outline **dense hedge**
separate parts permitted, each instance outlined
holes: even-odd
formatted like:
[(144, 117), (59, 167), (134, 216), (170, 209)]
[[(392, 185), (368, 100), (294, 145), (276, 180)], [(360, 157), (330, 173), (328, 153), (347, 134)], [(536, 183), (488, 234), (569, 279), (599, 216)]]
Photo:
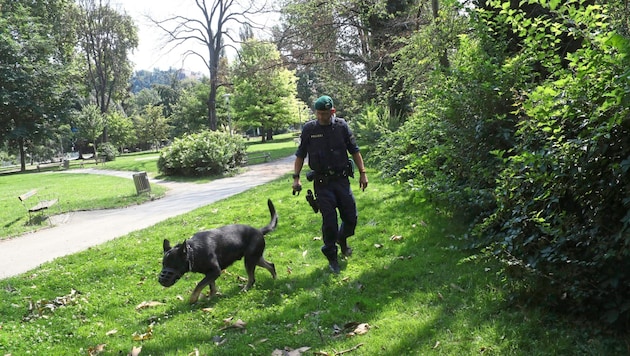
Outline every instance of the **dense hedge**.
[[(525, 4), (499, 0), (487, 0), (485, 9), (476, 11), (471, 23), (476, 30), (460, 37), (457, 49), (450, 53), (450, 67), (434, 71), (415, 87), (419, 97), (414, 114), (395, 134), (383, 136), (375, 152), (384, 173), (408, 184), (418, 197), (433, 199), (471, 214), (474, 223), (469, 235), (470, 246), (505, 264), (506, 287), (516, 287), (522, 299), (600, 319), (608, 323), (622, 325), (630, 320), (630, 73), (630, 40), (616, 31), (605, 7), (578, 0), (561, 3), (531, 0)], [(409, 51), (409, 57), (399, 56), (401, 68), (409, 68), (417, 51)]]
[(165, 175), (186, 176), (204, 176), (222, 174), (232, 171), (243, 164), (246, 154), (246, 147), (245, 142), (241, 136), (217, 131), (206, 131), (199, 133), (185, 135), (180, 138), (176, 138), (172, 144), (162, 150), (157, 163), (159, 171)]

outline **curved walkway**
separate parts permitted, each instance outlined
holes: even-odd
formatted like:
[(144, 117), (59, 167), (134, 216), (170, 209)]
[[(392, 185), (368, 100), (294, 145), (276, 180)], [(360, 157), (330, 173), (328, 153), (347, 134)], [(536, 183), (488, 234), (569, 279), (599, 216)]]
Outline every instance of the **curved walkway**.
[[(276, 179), (292, 171), (294, 158), (290, 156), (279, 160), (247, 167), (245, 172), (234, 177), (224, 178), (203, 184), (169, 182), (149, 180), (153, 183), (164, 185), (170, 189), (163, 198), (140, 205), (125, 208), (90, 211), (74, 212), (52, 217), (54, 227), (7, 240), (0, 241), (0, 279), (17, 275), (28, 271), (47, 261), (84, 250), (88, 248), (155, 224), (169, 218), (180, 215)], [(73, 173), (109, 174), (132, 179), (133, 172), (124, 172), (85, 169), (69, 171)]]

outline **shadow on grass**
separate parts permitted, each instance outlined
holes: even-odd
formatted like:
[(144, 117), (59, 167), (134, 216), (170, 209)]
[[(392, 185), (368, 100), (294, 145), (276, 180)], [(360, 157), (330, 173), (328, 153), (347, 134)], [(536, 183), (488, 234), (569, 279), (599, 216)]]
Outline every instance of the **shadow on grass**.
[[(390, 197), (386, 196), (380, 201), (363, 201), (359, 210), (365, 212), (381, 208), (381, 221), (374, 222), (367, 216), (361, 217), (362, 225), (357, 231), (358, 236), (349, 241), (355, 250), (354, 256), (342, 261), (342, 271), (339, 276), (329, 273), (324, 255), (315, 256), (311, 266), (300, 266), (300, 251), (278, 251), (272, 243), (275, 238), (290, 238), (318, 253), (320, 241), (310, 241), (306, 236), (316, 232), (318, 226), (308, 225), (292, 230), (288, 224), (292, 217), (284, 210), (280, 225), (285, 221), (268, 242), (269, 261), (275, 262), (273, 256), (291, 254), (288, 265), (276, 265), (279, 279), (274, 281), (264, 269), (256, 268), (257, 281), (250, 293), (259, 299), (245, 298), (236, 284), (227, 284), (225, 274), (217, 282), (217, 287), (224, 294), (209, 299), (204, 298), (194, 305), (188, 305), (186, 300), (174, 305), (169, 305), (165, 314), (173, 317), (193, 313), (200, 318), (205, 318), (206, 310), (215, 308), (223, 303), (242, 303), (239, 310), (233, 310), (234, 319), (242, 318), (247, 324), (248, 333), (267, 336), (275, 341), (274, 345), (258, 345), (256, 354), (270, 354), (274, 348), (310, 346), (315, 351), (345, 344), (348, 349), (361, 342), (361, 338), (351, 339), (345, 336), (346, 331), (340, 333), (335, 329), (351, 322), (372, 323), (381, 318), (381, 313), (395, 305), (406, 305), (413, 293), (425, 293), (430, 312), (434, 317), (426, 321), (421, 327), (411, 330), (396, 330), (380, 322), (371, 333), (386, 333), (391, 340), (387, 350), (381, 350), (383, 354), (407, 354), (430, 349), (435, 343), (435, 331), (449, 328), (461, 301), (451, 284), (458, 284), (472, 272), (469, 267), (444, 264), (449, 258), (437, 253), (425, 253), (430, 249), (444, 250), (456, 259), (458, 252), (447, 252), (452, 241), (444, 238), (443, 223), (437, 223), (433, 212), (422, 212), (410, 217), (409, 212), (392, 206), (382, 207)], [(172, 334), (157, 344), (147, 343), (143, 346), (143, 352), (168, 354), (182, 352), (181, 345), (207, 345), (213, 338), (219, 342), (252, 344), (256, 342), (237, 328), (221, 329), (225, 326), (215, 317), (205, 329)], [(397, 232), (381, 225), (394, 226), (399, 225), (402, 230), (416, 222), (422, 232), (406, 234), (406, 241), (394, 244), (386, 241)], [(374, 261), (370, 268), (357, 272), (353, 264), (374, 253)], [(191, 284), (186, 289), (189, 293), (203, 275), (195, 274), (183, 283)], [(221, 345), (216, 346), (212, 354), (229, 354), (229, 347), (223, 350)], [(462, 286), (469, 293), (476, 294), (475, 289), (484, 286)], [(439, 228), (421, 227), (421, 223), (436, 224)], [(365, 230), (379, 231), (360, 238)], [(273, 308), (273, 312), (261, 313), (257, 309)], [(311, 213), (315, 224), (319, 224), (319, 216)], [(415, 318), (401, 311), (401, 318)], [(242, 270), (233, 266), (227, 271)], [(299, 291), (299, 297), (293, 297), (294, 291)], [(376, 248), (380, 244), (389, 246)], [(228, 278), (234, 278), (232, 271)]]

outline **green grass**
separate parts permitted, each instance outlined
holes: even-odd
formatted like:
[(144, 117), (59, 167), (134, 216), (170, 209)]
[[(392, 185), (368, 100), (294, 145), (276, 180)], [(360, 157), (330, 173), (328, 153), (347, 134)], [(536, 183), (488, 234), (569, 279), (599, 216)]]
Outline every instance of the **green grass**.
[(144, 171), (150, 176), (154, 177), (158, 176), (157, 161), (159, 157), (159, 152), (151, 151), (142, 151), (144, 152), (126, 154), (116, 157), (115, 161), (110, 161), (103, 165), (96, 166), (93, 168), (104, 169), (139, 172)]
[[(32, 189), (38, 189), (42, 197), (58, 197), (61, 201), (47, 213), (56, 214), (74, 211), (116, 208), (140, 203), (163, 196), (166, 189), (157, 185), (152, 185), (152, 194), (137, 196), (132, 180), (91, 174), (71, 174), (59, 172), (59, 164), (51, 164), (41, 168), (44, 172), (39, 172), (32, 166), (24, 173), (7, 173), (0, 175), (0, 222), (2, 226), (0, 233), (0, 239), (12, 237), (49, 226), (49, 222), (39, 215), (29, 223), (25, 207), (18, 201), (18, 196)], [(157, 167), (158, 151), (125, 154), (106, 164), (97, 164), (92, 160), (70, 162), (70, 169), (83, 168), (90, 168), (136, 172), (145, 171), (150, 177), (174, 181), (205, 183), (221, 177), (200, 177), (196, 178), (166, 177), (159, 174)], [(274, 135), (274, 140), (263, 143), (256, 137), (247, 142), (249, 152), (269, 152), (273, 160), (289, 156), (295, 152), (296, 146), (292, 134)], [(34, 202), (36, 198), (31, 198)]]
[[(296, 136), (292, 133), (284, 133), (286, 134), (275, 135), (273, 140), (262, 143), (260, 137), (250, 139), (247, 143), (248, 146), (247, 153), (268, 152), (271, 156), (272, 160), (293, 155), (297, 148), (297, 144), (295, 140)], [(256, 161), (251, 163), (260, 163)]]
[(0, 221), (2, 228), (0, 232), (0, 239), (11, 237), (31, 231), (48, 227), (49, 223), (41, 214), (37, 214), (30, 223), (26, 209), (19, 200), (19, 196), (33, 189), (38, 189), (38, 195), (26, 200), (27, 206), (35, 205), (38, 198), (58, 198), (59, 202), (44, 213), (51, 215), (74, 211), (121, 207), (142, 203), (165, 194), (166, 188), (152, 184), (152, 193), (137, 195), (133, 180), (124, 178), (100, 175), (56, 172), (48, 172), (38, 173), (30, 171), (29, 172), (0, 175)]
[[(355, 191), (360, 217), (356, 235), (350, 241), (355, 254), (343, 263), (340, 276), (331, 275), (319, 250), (320, 216), (313, 213), (303, 197), (291, 196), (289, 176), (76, 254), (47, 263), (29, 273), (0, 281), (0, 354), (85, 355), (102, 344), (105, 355), (127, 354), (134, 347), (142, 347), (141, 355), (271, 355), (275, 349), (310, 347), (308, 354), (330, 355), (353, 349), (348, 355), (602, 355), (627, 354), (625, 341), (541, 309), (521, 307), (507, 303), (508, 295), (501, 289), (496, 265), (466, 262), (467, 253), (457, 248), (457, 238), (465, 229), (454, 218), (430, 205), (417, 206), (397, 187), (380, 182), (370, 171), (370, 186), (366, 192)], [(186, 300), (203, 275), (188, 273), (171, 288), (163, 288), (157, 282), (161, 264), (163, 238), (179, 242), (199, 230), (231, 223), (245, 223), (261, 227), (269, 221), (266, 198), (272, 198), (280, 216), (278, 228), (267, 236), (266, 258), (277, 266), (278, 279), (274, 281), (266, 270), (257, 268), (255, 286), (246, 293), (240, 291), (245, 273), (239, 260), (216, 281), (221, 295), (189, 305)], [(344, 325), (366, 322), (370, 327), (365, 334), (351, 336)], [(153, 306), (138, 308), (143, 302), (159, 302)], [(246, 324), (237, 327), (233, 325), (239, 320)]]

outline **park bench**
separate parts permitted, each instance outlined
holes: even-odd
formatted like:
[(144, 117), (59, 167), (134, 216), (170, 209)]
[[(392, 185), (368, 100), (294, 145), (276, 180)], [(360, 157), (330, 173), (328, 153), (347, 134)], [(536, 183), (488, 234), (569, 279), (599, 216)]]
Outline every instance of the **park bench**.
[(252, 161), (258, 159), (264, 159), (264, 162), (269, 162), (271, 159), (271, 155), (267, 152), (256, 152), (258, 153), (251, 154), (247, 154), (246, 157), (246, 163), (248, 164)]
[[(27, 211), (29, 218), (29, 224), (32, 220), (32, 215), (38, 213), (42, 213), (54, 205), (58, 202), (58, 198), (43, 199), (39, 199), (37, 190), (33, 189), (23, 194), (18, 197)], [(35, 198), (36, 203), (32, 203)], [(29, 198), (33, 198), (34, 199), (29, 200)]]

